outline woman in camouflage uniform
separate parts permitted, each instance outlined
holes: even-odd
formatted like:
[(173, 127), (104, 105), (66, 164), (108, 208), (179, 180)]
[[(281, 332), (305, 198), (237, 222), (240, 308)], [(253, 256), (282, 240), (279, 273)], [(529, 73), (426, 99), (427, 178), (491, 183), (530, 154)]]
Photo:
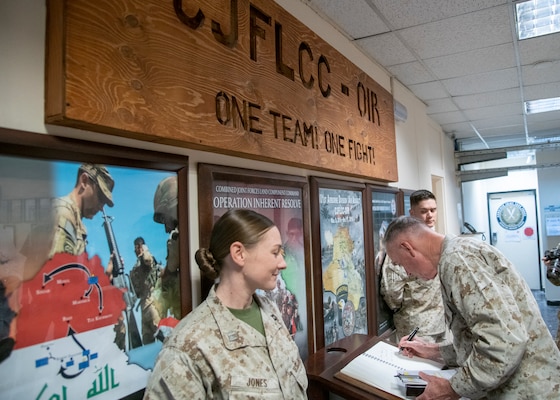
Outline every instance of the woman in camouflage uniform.
[(259, 398), (296, 400), (306, 398), (307, 380), (306, 373), (297, 348), (285, 326), (277, 306), (267, 298), (255, 294), (256, 289), (271, 290), (275, 288), (278, 275), (287, 266), (284, 260), (280, 231), (268, 218), (249, 210), (229, 210), (215, 223), (208, 249), (202, 248), (196, 252), (195, 257), (201, 271), (211, 279), (220, 278), (218, 283), (212, 288), (206, 300), (180, 322), (167, 339), (157, 361), (147, 386), (144, 399), (255, 399)]
[(403, 347), (404, 354), (433, 359), (441, 358), (450, 366), (459, 366), (455, 375), (449, 380), (440, 377), (421, 375), (428, 383), (425, 391), (417, 400), (440, 399), (457, 399), (461, 396), (473, 399), (560, 399), (560, 387), (558, 379), (560, 371), (560, 354), (544, 321), (531, 290), (510, 261), (494, 247), (478, 240), (451, 235), (445, 236), (431, 230), (423, 223), (411, 217), (399, 217), (388, 226), (385, 238), (387, 252), (394, 262), (401, 265), (410, 273), (423, 279), (440, 279), (447, 320), (454, 338), (453, 343), (448, 345), (428, 343), (417, 338), (411, 342), (401, 338), (399, 346)]

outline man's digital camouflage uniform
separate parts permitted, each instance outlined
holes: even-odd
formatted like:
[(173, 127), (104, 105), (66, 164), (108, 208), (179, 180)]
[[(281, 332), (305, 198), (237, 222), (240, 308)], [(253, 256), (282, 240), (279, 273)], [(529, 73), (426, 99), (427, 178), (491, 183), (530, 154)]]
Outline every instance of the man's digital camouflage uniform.
[(137, 258), (136, 263), (130, 273), (130, 279), (136, 295), (140, 300), (139, 305), (141, 309), (142, 333), (142, 341), (144, 345), (154, 342), (155, 338), (154, 336), (157, 330), (160, 319), (160, 315), (154, 302), (153, 292), (159, 277), (160, 271), (152, 255), (146, 248)]
[(440, 343), (451, 339), (446, 324), (440, 282), (438, 278), (428, 281), (408, 275), (406, 271), (402, 266), (393, 264), (387, 255), (383, 264), (380, 284), (382, 296), (389, 307), (394, 311), (393, 318), (395, 326), (397, 340), (411, 332), (415, 327), (419, 327), (418, 336), (429, 342)]
[(81, 217), (80, 209), (71, 197), (68, 195), (63, 197), (52, 199), (52, 212), (39, 224), (33, 228), (26, 240), (21, 250), (22, 254), (26, 256), (26, 269), (33, 272), (25, 272), (24, 279), (31, 279), (47, 260), (51, 259), (55, 254), (62, 253), (67, 253), (73, 255), (79, 255), (85, 252), (86, 246), (87, 229), (83, 223)]
[(53, 205), (53, 213), (56, 217), (56, 224), (52, 246), (48, 257), (52, 258), (54, 254), (61, 253), (66, 253), (74, 255), (85, 253), (87, 232), (86, 228), (82, 221), (80, 211), (70, 196), (65, 196), (54, 200)]
[(560, 399), (560, 354), (541, 315), (534, 296), (523, 278), (517, 273), (513, 264), (492, 245), (469, 238), (450, 236), (445, 237), (438, 269), (446, 311), (454, 339), (454, 344), (440, 346), (441, 353), (448, 364), (461, 366), (450, 382), (456, 392), (465, 397), (476, 399), (486, 396), (490, 399)]
[(218, 299), (213, 286), (205, 301), (179, 323), (167, 339), (159, 355), (145, 392), (144, 400), (163, 399), (182, 399), (186, 400), (209, 399), (306, 399), (307, 376), (296, 345), (288, 333), (277, 308), (269, 299), (254, 295), (254, 299), (260, 307), (266, 337), (244, 322), (236, 318)]

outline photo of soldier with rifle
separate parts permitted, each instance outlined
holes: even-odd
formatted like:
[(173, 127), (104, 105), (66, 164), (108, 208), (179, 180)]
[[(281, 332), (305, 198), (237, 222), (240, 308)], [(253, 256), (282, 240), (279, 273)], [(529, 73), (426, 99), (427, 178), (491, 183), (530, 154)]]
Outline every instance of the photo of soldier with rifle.
[[(3, 394), (11, 398), (84, 398), (110, 391), (107, 398), (124, 398), (143, 389), (149, 373), (153, 368), (164, 337), (174, 327), (168, 313), (166, 318), (160, 318), (155, 291), (161, 284), (163, 267), (177, 266), (179, 246), (171, 246), (173, 251), (169, 252), (168, 239), (177, 239), (176, 228), (168, 237), (155, 213), (176, 213), (177, 201), (170, 201), (169, 196), (176, 198), (178, 192), (165, 190), (160, 203), (166, 207), (154, 209), (154, 199), (159, 183), (168, 178), (177, 178), (177, 173), (170, 170), (126, 165), (109, 165), (63, 160), (49, 160), (7, 156), (0, 157), (2, 188), (10, 187), (9, 208), (5, 218), (14, 224), (4, 230), (0, 246), (2, 265), (0, 277), (0, 372), (11, 377), (4, 386)], [(32, 379), (12, 371), (28, 370), (30, 360), (36, 361)], [(169, 304), (180, 303), (180, 290), (167, 291)], [(164, 289), (179, 287), (177, 280), (167, 279)], [(172, 273), (165, 278), (173, 278), (178, 274)], [(164, 266), (155, 260), (165, 260)]]
[(112, 284), (122, 290), (124, 298), (126, 304), (126, 308), (123, 312), (123, 316), (119, 319), (119, 323), (115, 327), (115, 342), (120, 349), (126, 351), (142, 346), (142, 341), (133, 309), (136, 301), (136, 297), (131, 285), (129, 276), (125, 274), (123, 259), (120, 255), (112, 226), (113, 218), (107, 215), (102, 208), (103, 227), (107, 238), (111, 259), (106, 271), (110, 278)]

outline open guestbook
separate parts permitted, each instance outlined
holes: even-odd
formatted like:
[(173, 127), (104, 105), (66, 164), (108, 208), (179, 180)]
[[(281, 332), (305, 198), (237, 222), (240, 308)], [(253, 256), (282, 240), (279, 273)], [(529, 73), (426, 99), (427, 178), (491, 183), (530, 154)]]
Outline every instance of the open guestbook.
[(335, 377), (372, 393), (372, 387), (402, 399), (409, 399), (421, 393), (426, 383), (417, 376), (418, 370), (449, 379), (455, 372), (454, 370), (443, 370), (444, 365), (437, 362), (417, 357), (410, 358), (399, 353), (399, 348), (386, 342), (380, 341), (366, 351), (355, 358), (337, 373)]

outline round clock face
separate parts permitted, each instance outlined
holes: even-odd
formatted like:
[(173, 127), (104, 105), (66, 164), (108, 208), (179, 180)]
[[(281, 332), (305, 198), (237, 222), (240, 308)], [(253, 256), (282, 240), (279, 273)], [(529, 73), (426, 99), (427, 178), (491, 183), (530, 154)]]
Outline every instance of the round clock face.
[(510, 230), (515, 230), (521, 227), (525, 224), (527, 218), (527, 214), (525, 208), (521, 204), (511, 201), (513, 202), (507, 202), (501, 205), (498, 209), (496, 213), (497, 220), (500, 225), (505, 229)]

